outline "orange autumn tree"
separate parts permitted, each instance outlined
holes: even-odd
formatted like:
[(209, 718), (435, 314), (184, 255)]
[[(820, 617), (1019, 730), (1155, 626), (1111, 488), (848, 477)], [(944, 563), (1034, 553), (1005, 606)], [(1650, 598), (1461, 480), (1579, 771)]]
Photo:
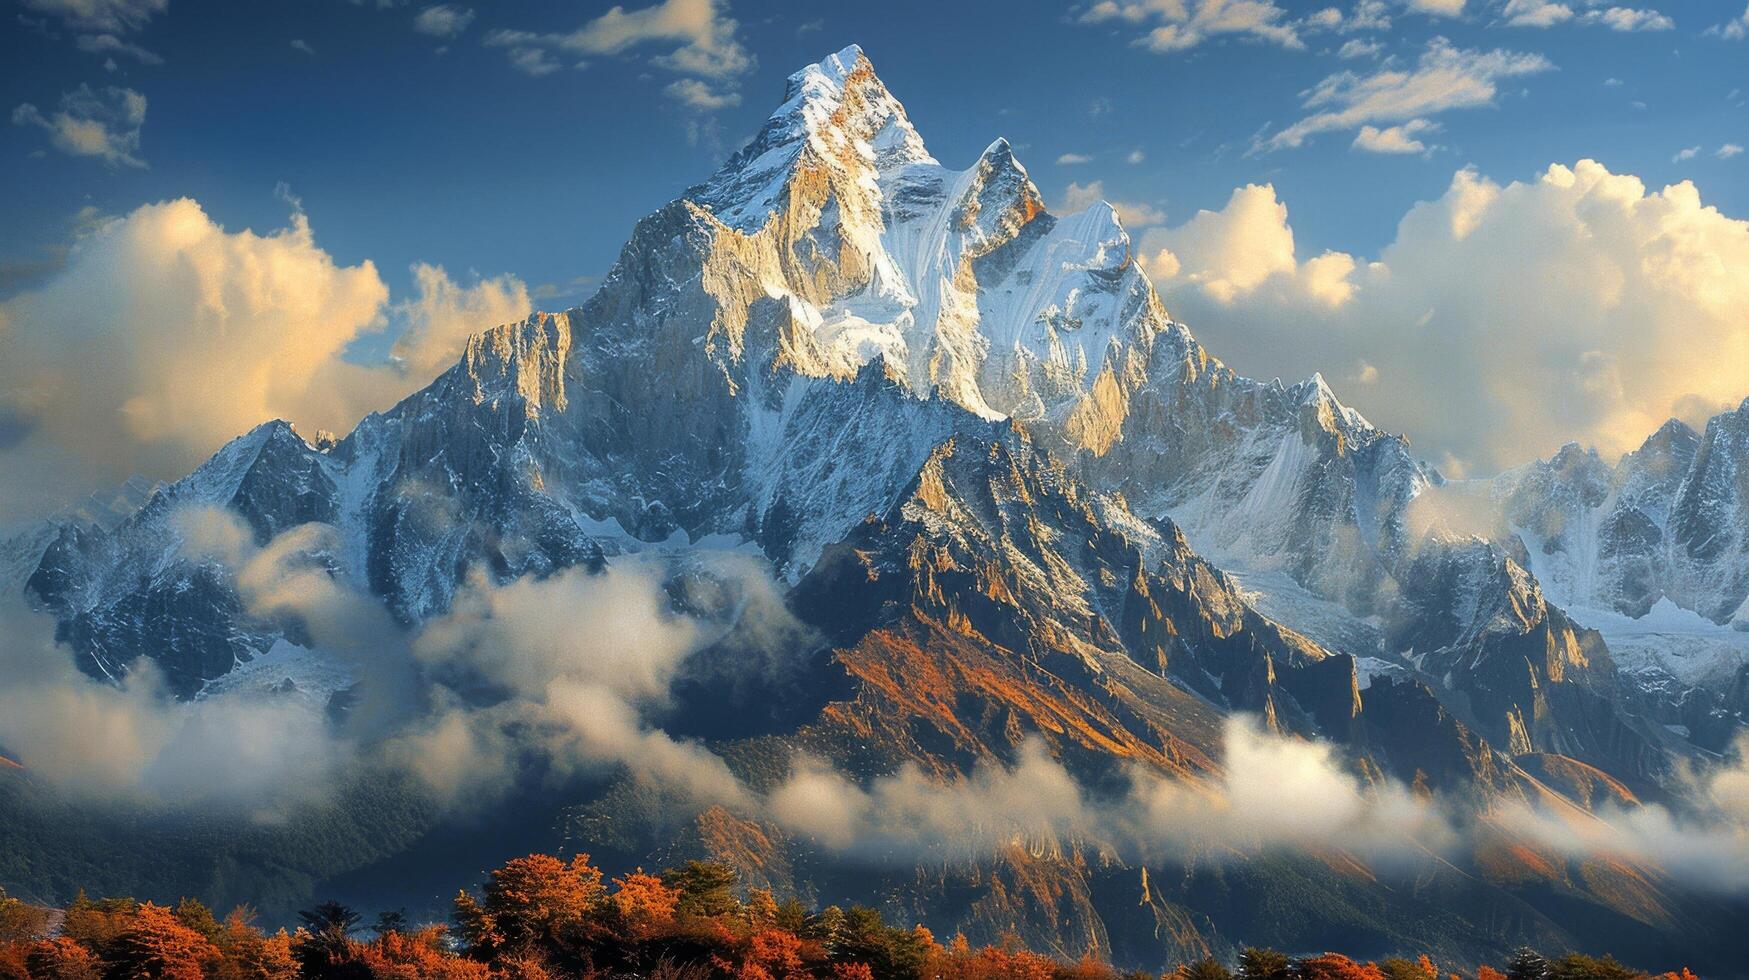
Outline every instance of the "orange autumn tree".
[(372, 980), (488, 980), (494, 973), (486, 964), (453, 956), (444, 943), (446, 928), (435, 925), (412, 931), (388, 930), (363, 947), (360, 958)]
[(172, 910), (149, 902), (140, 906), (133, 916), (132, 926), (116, 938), (106, 959), (111, 963), (110, 975), (117, 978), (163, 980), (203, 980), (208, 969), (215, 969), (223, 956), (207, 937), (179, 921)]
[(668, 886), (659, 877), (647, 874), (640, 869), (614, 881), (615, 888), (611, 900), (624, 926), (633, 937), (644, 937), (659, 929), (667, 927), (673, 922), (679, 898), (678, 891)]
[(587, 854), (579, 854), (567, 863), (549, 855), (534, 855), (513, 859), (491, 873), (480, 903), (464, 891), (455, 899), (455, 914), (465, 940), (475, 949), (490, 954), (498, 950), (517, 952), (560, 942), (576, 929), (603, 895), (602, 873), (590, 864)]
[(1333, 953), (1325, 953), (1320, 955), (1302, 959), (1297, 962), (1299, 980), (1386, 980), (1385, 974), (1373, 963), (1360, 963), (1344, 955)]
[(63, 935), (39, 940), (31, 944), (25, 957), (29, 977), (57, 980), (101, 980), (104, 974), (105, 965), (93, 952), (77, 942)]

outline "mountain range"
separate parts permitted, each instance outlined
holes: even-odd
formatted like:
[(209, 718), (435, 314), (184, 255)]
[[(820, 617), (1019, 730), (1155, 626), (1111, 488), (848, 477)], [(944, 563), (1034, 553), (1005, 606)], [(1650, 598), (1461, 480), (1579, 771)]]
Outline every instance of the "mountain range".
[(1625, 957), (1710, 956), (1743, 908), (1634, 856), (1565, 853), (1502, 817), (1526, 804), (1584, 822), (1611, 808), (1684, 805), (1692, 770), (1726, 754), (1749, 713), (1749, 400), (1696, 431), (1674, 419), (1614, 465), (1577, 446), (1487, 480), (1450, 480), (1340, 400), (1323, 379), (1260, 382), (1232, 372), (1169, 314), (1110, 205), (1055, 216), (1004, 139), (958, 171), (936, 161), (863, 52), (852, 46), (796, 73), (765, 126), (711, 177), (640, 221), (596, 294), (578, 308), (484, 329), (432, 384), (338, 439), (270, 421), (235, 439), (184, 479), (91, 502), (5, 543), (6, 584), (55, 617), (58, 635), (90, 676), (118, 680), (148, 657), (183, 699), (247, 688), (344, 707), (358, 682), (295, 625), (249, 608), (230, 564), (187, 548), (189, 508), (222, 508), (243, 520), (257, 548), (312, 521), (334, 529), (320, 562), (411, 630), (450, 612), (469, 582), (537, 579), (641, 556), (731, 548), (767, 562), (807, 640), (794, 677), (748, 680), (731, 644), (698, 655), (702, 673), (677, 690), (674, 730), (707, 746), (751, 786), (775, 786), (803, 753), (862, 785), (912, 769), (947, 784), (1042, 749), (1095, 796), (1140, 771), (1194, 785), (1220, 781), (1229, 719), (1254, 716), (1264, 732), (1331, 745), (1359, 781), (1456, 802), (1471, 823), (1464, 848), (1399, 858), (1388, 871), (1341, 847), (1137, 858), (1086, 834), (1006, 841), (980, 855), (862, 863), (759, 813), (680, 804), (625, 777), (568, 812), (567, 825), (631, 862), (684, 852), (733, 861), (747, 880), (810, 896), (856, 895), (975, 942), (1018, 931), (1034, 948), (1150, 966), (1255, 943), (1373, 953), (1420, 947), (1473, 963), (1519, 943), (1612, 950)]

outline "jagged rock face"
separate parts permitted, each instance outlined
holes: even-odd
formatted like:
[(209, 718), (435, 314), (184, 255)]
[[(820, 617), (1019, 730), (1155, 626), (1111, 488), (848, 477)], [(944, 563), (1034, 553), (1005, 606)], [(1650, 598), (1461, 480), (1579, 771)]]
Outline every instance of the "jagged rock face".
[(1588, 608), (1610, 610), (1635, 618), (1646, 616), (1662, 598), (1722, 625), (1745, 620), (1739, 614), (1749, 593), (1749, 484), (1739, 464), (1749, 443), (1749, 402), (1718, 416), (1700, 434), (1674, 419), (1612, 467), (1593, 454), (1569, 445), (1552, 459), (1512, 471), (1494, 481), (1510, 528), (1522, 536), (1538, 574), (1563, 601)]
[[(1205, 770), (1218, 747), (1217, 709), (1257, 711), (1278, 728), (1313, 735), (1327, 726), (1342, 733), (1360, 708), (1352, 658), (1329, 653), (1248, 608), (1224, 575), (1195, 555), (1171, 523), (1150, 524), (1130, 514), (1120, 500), (1089, 490), (1016, 431), (997, 441), (954, 440), (937, 448), (887, 515), (867, 521), (820, 561), (797, 588), (798, 613), (835, 628), (843, 662), (864, 684), (862, 695), (841, 710), (845, 738), (882, 729), (878, 744), (909, 747), (905, 757), (935, 770), (959, 768), (989, 756), (1011, 760), (1020, 739), (1038, 734), (1095, 780), (1115, 776), (1114, 766), (1137, 760), (1177, 774)], [(919, 719), (928, 719), (930, 738), (916, 738)]]

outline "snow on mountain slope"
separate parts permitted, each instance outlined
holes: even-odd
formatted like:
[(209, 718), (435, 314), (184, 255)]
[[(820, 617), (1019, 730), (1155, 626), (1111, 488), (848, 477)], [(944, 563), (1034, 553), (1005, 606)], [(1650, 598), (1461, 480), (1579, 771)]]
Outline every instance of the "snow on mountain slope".
[(1613, 466), (1571, 444), (1552, 458), (1501, 475), (1491, 487), (1513, 532), (1522, 536), (1537, 571), (1554, 594), (1574, 605), (1615, 611), (1630, 618), (1643, 616), (1663, 599), (1719, 625), (1733, 625), (1749, 594), (1749, 487), (1741, 463), (1749, 447), (1749, 402), (1714, 417), (1700, 434), (1674, 418)]

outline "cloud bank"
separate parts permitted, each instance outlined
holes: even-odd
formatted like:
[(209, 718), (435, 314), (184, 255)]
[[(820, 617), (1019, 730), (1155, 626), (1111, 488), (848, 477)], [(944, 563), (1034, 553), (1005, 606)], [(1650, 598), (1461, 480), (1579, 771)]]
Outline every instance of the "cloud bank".
[[(99, 221), (72, 248), (63, 267), (40, 288), (0, 303), (0, 339), (8, 353), (0, 362), (0, 418), (12, 419), (20, 434), (0, 447), (0, 522), (44, 511), (137, 473), (162, 480), (181, 476), (234, 435), (276, 416), (313, 430), (347, 431), (366, 411), (384, 408), (417, 388), (455, 357), (468, 333), (525, 316), (531, 306), (524, 284), (508, 276), (459, 285), (438, 266), (416, 266), (414, 295), (395, 303), (373, 263), (343, 266), (318, 245), (307, 217), (295, 212), (288, 227), (265, 234), (224, 229), (190, 198), (139, 207), (127, 216)], [(392, 362), (360, 363), (346, 356), (354, 341), (401, 324)]]
[(1269, 184), (1237, 189), (1225, 207), (1142, 235), (1140, 249), (1171, 309), (1242, 373), (1295, 379), (1320, 370), (1377, 423), (1412, 436), (1420, 452), (1458, 472), (1489, 471), (1541, 457), (1574, 438), (1608, 453), (1627, 452), (1672, 415), (1694, 423), (1742, 400), (1749, 387), (1749, 223), (1720, 214), (1686, 181), (1652, 192), (1637, 178), (1585, 159), (1572, 166), (1553, 165), (1533, 180), (1500, 184), (1468, 169), (1457, 171), (1443, 196), (1412, 207), (1375, 261), (1335, 251), (1302, 259), (1284, 205)]

